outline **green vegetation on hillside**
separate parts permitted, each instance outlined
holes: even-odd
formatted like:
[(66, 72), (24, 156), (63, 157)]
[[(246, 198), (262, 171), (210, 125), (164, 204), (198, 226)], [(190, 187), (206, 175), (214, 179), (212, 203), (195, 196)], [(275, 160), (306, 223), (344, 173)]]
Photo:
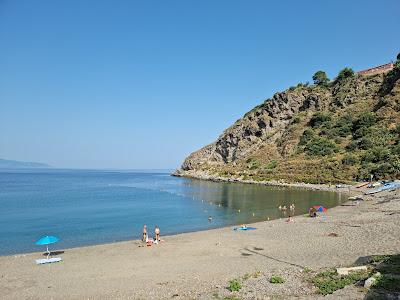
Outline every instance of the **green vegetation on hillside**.
[(376, 178), (384, 178), (388, 176), (394, 177), (400, 172), (399, 149), (399, 137), (400, 125), (390, 130), (384, 120), (377, 117), (374, 112), (367, 111), (354, 118), (348, 114), (336, 116), (333, 112), (329, 113), (316, 112), (311, 118), (309, 123), (310, 129), (306, 129), (300, 139), (299, 144), (300, 149), (310, 156), (327, 156), (339, 153), (343, 155), (341, 162), (346, 166), (359, 164), (358, 175), (358, 179), (367, 179), (371, 174)]
[(345, 79), (353, 77), (355, 75), (353, 70), (350, 68), (347, 67), (345, 68), (339, 72), (338, 77), (337, 75), (336, 81), (340, 82), (341, 81), (345, 80)]
[[(312, 77), (314, 85), (302, 84), (290, 88), (282, 93), (278, 93), (246, 114), (224, 133), (216, 150), (209, 149), (207, 153), (217, 152), (213, 159), (191, 160), (193, 169), (223, 177), (249, 179), (257, 181), (272, 180), (298, 181), (314, 183), (331, 182), (351, 182), (357, 180), (369, 179), (372, 174), (375, 179), (400, 179), (400, 59), (398, 58), (393, 69), (387, 73), (366, 76), (357, 74), (350, 68), (342, 69), (336, 78), (330, 81), (323, 70), (316, 72)], [(224, 158), (223, 164), (214, 159), (219, 156), (232, 155)], [(299, 107), (291, 108), (290, 105), (300, 105)]]
[(317, 71), (312, 77), (314, 84), (318, 85), (325, 86), (328, 84), (329, 80), (325, 72), (323, 71)]

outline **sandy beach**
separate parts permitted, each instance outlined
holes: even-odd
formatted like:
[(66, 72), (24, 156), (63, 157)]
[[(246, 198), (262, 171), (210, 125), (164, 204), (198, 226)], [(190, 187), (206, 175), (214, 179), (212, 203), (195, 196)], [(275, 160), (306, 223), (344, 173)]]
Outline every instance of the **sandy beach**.
[[(309, 275), (304, 272), (304, 267), (311, 268), (314, 272), (336, 266), (349, 266), (375, 254), (398, 254), (400, 250), (400, 192), (383, 192), (376, 195), (365, 197), (365, 201), (355, 202), (350, 201), (327, 212), (325, 216), (314, 219), (303, 216), (296, 216), (293, 223), (286, 223), (284, 219), (252, 224), (258, 230), (248, 231), (234, 231), (232, 227), (162, 237), (166, 242), (145, 248), (139, 240), (70, 249), (59, 249), (66, 251), (56, 256), (63, 258), (63, 262), (39, 266), (35, 264), (35, 259), (43, 257), (42, 253), (35, 253), (0, 257), (0, 287), (2, 299), (222, 299), (235, 296), (240, 299), (284, 299), (293, 298), (316, 299), (322, 297), (307, 279)], [(333, 299), (339, 295), (343, 299), (364, 299), (366, 291), (360, 288), (350, 287), (325, 298)], [(241, 278), (244, 287), (238, 292), (230, 292), (227, 288), (229, 280)], [(271, 275), (280, 275), (286, 279), (286, 283), (277, 285), (268, 282)], [(352, 194), (361, 194), (360, 190), (353, 189)]]

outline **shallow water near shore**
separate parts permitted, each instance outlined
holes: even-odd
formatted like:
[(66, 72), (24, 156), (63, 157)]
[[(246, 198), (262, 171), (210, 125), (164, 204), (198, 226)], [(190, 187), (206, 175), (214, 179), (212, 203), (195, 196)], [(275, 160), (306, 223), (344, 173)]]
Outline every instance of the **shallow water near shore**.
[(44, 250), (33, 243), (43, 235), (57, 235), (62, 241), (49, 249), (57, 249), (113, 242), (140, 238), (143, 223), (147, 225), (151, 237), (155, 225), (159, 226), (163, 235), (202, 230), (238, 224), (255, 222), (285, 217), (284, 213), (278, 209), (279, 205), (295, 204), (295, 215), (307, 213), (309, 208), (314, 205), (322, 205), (328, 208), (333, 207), (347, 200), (346, 196), (333, 192), (319, 191), (282, 187), (275, 187), (235, 183), (211, 182), (185, 178), (171, 177), (168, 172), (109, 171), (77, 170), (17, 170), (0, 172), (0, 255), (4, 255)]

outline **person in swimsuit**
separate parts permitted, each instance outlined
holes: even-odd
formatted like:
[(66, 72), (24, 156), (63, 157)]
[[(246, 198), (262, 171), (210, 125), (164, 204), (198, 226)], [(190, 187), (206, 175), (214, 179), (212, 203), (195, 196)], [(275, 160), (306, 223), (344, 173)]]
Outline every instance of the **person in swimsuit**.
[(156, 241), (160, 241), (160, 230), (158, 226), (156, 224), (155, 229), (155, 237)]
[(143, 227), (142, 240), (143, 242), (147, 242), (148, 239), (147, 234), (147, 227), (145, 224)]

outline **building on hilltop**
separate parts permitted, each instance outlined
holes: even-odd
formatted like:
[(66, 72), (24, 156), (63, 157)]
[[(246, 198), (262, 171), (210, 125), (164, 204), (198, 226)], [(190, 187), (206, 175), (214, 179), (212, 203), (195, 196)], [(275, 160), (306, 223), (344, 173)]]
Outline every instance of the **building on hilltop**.
[(364, 75), (373, 75), (383, 73), (385, 73), (393, 69), (394, 65), (393, 62), (391, 62), (389, 63), (371, 68), (357, 72), (357, 74)]

